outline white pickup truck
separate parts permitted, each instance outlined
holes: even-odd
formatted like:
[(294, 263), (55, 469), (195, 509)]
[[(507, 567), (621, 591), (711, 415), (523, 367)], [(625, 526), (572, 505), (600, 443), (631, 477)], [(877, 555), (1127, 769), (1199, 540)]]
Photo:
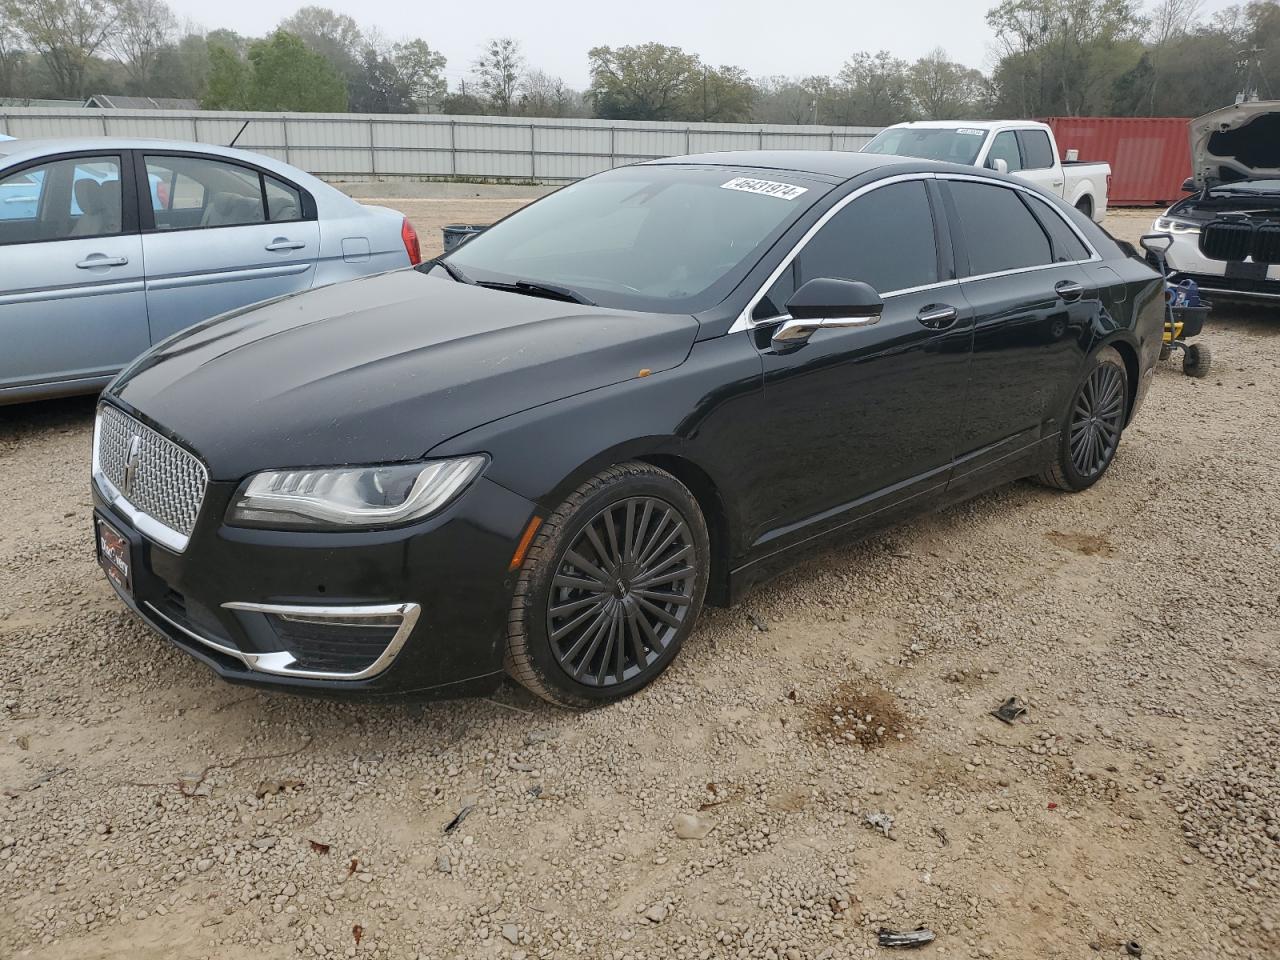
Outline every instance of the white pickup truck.
[(1052, 129), (1048, 125), (1031, 121), (913, 121), (888, 127), (862, 148), (862, 152), (898, 155), (983, 167), (1015, 175), (1057, 195), (1097, 222), (1102, 222), (1107, 209), (1108, 187), (1111, 168), (1107, 162), (1078, 162), (1073, 158), (1062, 162)]

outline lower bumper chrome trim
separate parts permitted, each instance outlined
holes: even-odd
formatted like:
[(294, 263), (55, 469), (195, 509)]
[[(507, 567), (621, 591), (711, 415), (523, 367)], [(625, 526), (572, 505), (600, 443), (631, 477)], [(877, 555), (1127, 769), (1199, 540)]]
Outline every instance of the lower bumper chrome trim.
[[(285, 605), (227, 601), (222, 607), (229, 610), (317, 620), (331, 620), (338, 624), (349, 624), (362, 619), (400, 616), (400, 625), (381, 654), (364, 669), (353, 672), (340, 672), (313, 670), (297, 667), (295, 658), (287, 651), (256, 653), (236, 651), (231, 654), (244, 662), (250, 669), (267, 674), (308, 679), (351, 681), (368, 679), (386, 670), (400, 652), (417, 622), (422, 608), (416, 603), (381, 605), (318, 606), (306, 605)], [(201, 641), (223, 652), (229, 652), (205, 640)]]

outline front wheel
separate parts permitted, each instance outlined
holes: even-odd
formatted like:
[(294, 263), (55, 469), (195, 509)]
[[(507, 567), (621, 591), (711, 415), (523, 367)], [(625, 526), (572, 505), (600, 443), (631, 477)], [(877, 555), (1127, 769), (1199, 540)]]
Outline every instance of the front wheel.
[(1062, 427), (1056, 459), (1038, 478), (1046, 485), (1073, 492), (1089, 488), (1104, 475), (1114, 458), (1126, 419), (1128, 404), (1128, 373), (1122, 358), (1113, 347), (1104, 347), (1094, 355), (1093, 362), (1074, 392)]
[(709, 538), (704, 518), (693, 495), (672, 475), (650, 464), (634, 462), (611, 467), (583, 482), (541, 525), (517, 577), (508, 623), (506, 669), (511, 676), (534, 693), (563, 707), (585, 708), (621, 699), (644, 687), (668, 667), (693, 627), (704, 600), (709, 570)]

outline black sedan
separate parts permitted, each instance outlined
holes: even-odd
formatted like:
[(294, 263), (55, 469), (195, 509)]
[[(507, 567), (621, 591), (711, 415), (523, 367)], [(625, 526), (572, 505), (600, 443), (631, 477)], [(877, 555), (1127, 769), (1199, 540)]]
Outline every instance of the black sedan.
[(812, 550), (1028, 475), (1070, 492), (1090, 487), (1105, 473), (1146, 390), (1162, 343), (1162, 280), (1088, 219), (1031, 186), (995, 173), (897, 157), (821, 152), (751, 152), (682, 157), (613, 170), (563, 188), (423, 266), (278, 300), (185, 330), (136, 360), (105, 392), (94, 431), (93, 482), (98, 557), (117, 593), (144, 621), (228, 679), (304, 691), (462, 695), (490, 691), (505, 672), (550, 701), (580, 708), (632, 694), (669, 666), (706, 603), (731, 604), (754, 583)]

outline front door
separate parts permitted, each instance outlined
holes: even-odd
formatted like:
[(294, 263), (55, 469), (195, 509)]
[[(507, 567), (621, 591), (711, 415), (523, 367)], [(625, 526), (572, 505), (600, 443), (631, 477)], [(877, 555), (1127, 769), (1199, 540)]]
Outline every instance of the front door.
[(136, 203), (125, 154), (65, 156), (0, 173), (0, 196), (7, 200), (0, 212), (0, 382), (0, 390), (40, 389), (41, 384), (91, 382), (113, 374), (149, 346), (141, 241), (137, 231)]
[(319, 226), (297, 187), (255, 169), (215, 157), (148, 154), (143, 157), (150, 201), (143, 213), (143, 245), (146, 261), (146, 292), (152, 339), (156, 342), (201, 320), (262, 301), (309, 289), (314, 281), (320, 239)]
[[(764, 403), (770, 414), (761, 425), (759, 448), (750, 452), (764, 478), (753, 515), (769, 518), (754, 535), (756, 549), (782, 548), (836, 528), (885, 520), (899, 512), (921, 509), (935, 500), (947, 483), (959, 433), (970, 362), (971, 316), (950, 273), (949, 257), (939, 258), (932, 205), (925, 178), (877, 186), (840, 209), (798, 254), (756, 307), (754, 335), (764, 363)], [(873, 325), (848, 329), (820, 329), (800, 347), (778, 349), (771, 342), (788, 298), (800, 284), (820, 276), (862, 281), (879, 291), (885, 301), (881, 319)]]

